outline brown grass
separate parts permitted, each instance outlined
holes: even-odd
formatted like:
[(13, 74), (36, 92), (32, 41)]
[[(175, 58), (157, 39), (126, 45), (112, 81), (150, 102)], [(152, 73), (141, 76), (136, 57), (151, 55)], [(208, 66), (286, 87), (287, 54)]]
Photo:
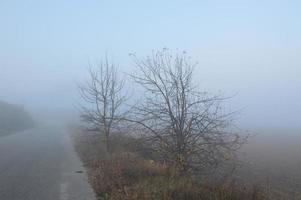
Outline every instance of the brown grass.
[(261, 189), (257, 187), (245, 187), (237, 184), (232, 179), (218, 185), (211, 185), (202, 180), (199, 180), (195, 177), (186, 176), (178, 177), (173, 177), (171, 172), (165, 165), (146, 158), (135, 152), (131, 152), (127, 145), (120, 144), (120, 141), (129, 141), (129, 138), (120, 139), (120, 137), (115, 137), (119, 139), (114, 143), (119, 145), (111, 155), (106, 155), (103, 150), (102, 142), (100, 137), (93, 134), (86, 134), (80, 133), (75, 138), (75, 146), (86, 167), (88, 170), (89, 180), (93, 187), (98, 199), (123, 200), (197, 200), (260, 200), (264, 199), (263, 193)]

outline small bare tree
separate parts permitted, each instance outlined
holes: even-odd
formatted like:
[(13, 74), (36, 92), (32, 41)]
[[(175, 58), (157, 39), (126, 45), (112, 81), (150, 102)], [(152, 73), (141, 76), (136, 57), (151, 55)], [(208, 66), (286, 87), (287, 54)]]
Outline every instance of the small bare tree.
[(82, 120), (90, 125), (89, 128), (91, 130), (96, 130), (104, 134), (105, 140), (106, 151), (110, 153), (110, 137), (113, 129), (117, 128), (119, 122), (122, 117), (121, 107), (125, 101), (125, 96), (121, 93), (124, 86), (124, 81), (118, 79), (117, 73), (117, 69), (114, 63), (110, 63), (106, 55), (104, 62), (101, 62), (98, 66), (94, 68), (90, 66), (89, 71), (89, 79), (86, 83), (79, 86), (79, 91), (81, 96), (85, 103), (81, 106), (82, 108), (82, 112), (81, 116)]
[(145, 101), (138, 105), (134, 106), (133, 112), (130, 121), (135, 122), (140, 125), (145, 139), (161, 157), (163, 161), (175, 167), (179, 173), (186, 172), (192, 169), (199, 169), (215, 166), (223, 160), (229, 159), (245, 140), (237, 134), (227, 131), (227, 127), (231, 124), (231, 113), (224, 113), (221, 104), (225, 99), (220, 97), (219, 95), (213, 96), (205, 92), (198, 92), (193, 83), (193, 70), (196, 64), (192, 63), (185, 52), (174, 55), (168, 50), (154, 52), (151, 56), (140, 59), (133, 55), (134, 64), (137, 68), (136, 72), (132, 76), (135, 82), (141, 85), (145, 90), (143, 94)]

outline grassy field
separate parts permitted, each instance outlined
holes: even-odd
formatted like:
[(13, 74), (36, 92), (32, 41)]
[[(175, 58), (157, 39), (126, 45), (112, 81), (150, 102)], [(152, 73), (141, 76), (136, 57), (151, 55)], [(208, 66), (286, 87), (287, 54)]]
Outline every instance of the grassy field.
[(256, 136), (250, 139), (249, 143), (244, 146), (239, 153), (240, 158), (243, 162), (230, 179), (218, 185), (213, 186), (203, 181), (199, 181), (192, 178), (184, 178), (172, 179), (166, 166), (154, 162), (134, 152), (125, 145), (130, 138), (118, 136), (114, 140), (115, 151), (111, 156), (104, 154), (102, 139), (98, 134), (80, 132), (74, 135), (75, 143), (76, 148), (86, 167), (88, 169), (90, 180), (100, 200), (101, 199), (210, 199), (222, 200), (247, 199), (288, 200), (301, 200), (301, 132), (297, 130), (258, 130)]
[(251, 139), (247, 145), (241, 150), (241, 158), (245, 161), (243, 166), (239, 171), (239, 175), (250, 182), (262, 184), (265, 188), (268, 199), (294, 199), (298, 200), (301, 199), (301, 147), (300, 143), (301, 139), (301, 130), (256, 130), (257, 136)]
[(76, 149), (84, 164), (88, 171), (89, 180), (99, 199), (108, 199), (119, 200), (124, 199), (135, 200), (154, 200), (158, 199), (167, 200), (197, 199), (212, 200), (257, 200), (266, 199), (264, 195), (263, 187), (260, 185), (245, 183), (233, 176), (217, 184), (211, 184), (209, 180), (211, 176), (201, 180), (197, 177), (189, 176), (174, 177), (169, 169), (163, 163), (157, 163), (152, 160), (147, 158), (136, 152), (126, 144), (133, 139), (122, 136), (118, 136), (113, 139), (114, 143), (113, 152), (110, 156), (104, 153), (104, 147), (102, 143), (102, 139), (99, 135), (87, 132), (80, 132), (73, 135)]

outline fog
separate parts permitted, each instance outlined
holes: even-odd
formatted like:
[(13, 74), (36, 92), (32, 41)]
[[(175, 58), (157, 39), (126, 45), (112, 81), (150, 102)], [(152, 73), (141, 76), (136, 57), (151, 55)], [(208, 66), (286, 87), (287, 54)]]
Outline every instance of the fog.
[(74, 112), (79, 102), (76, 83), (87, 79), (87, 66), (91, 63), (98, 63), (107, 52), (114, 61), (119, 64), (120, 70), (125, 73), (130, 73), (133, 69), (131, 60), (128, 54), (133, 52), (140, 56), (149, 55), (153, 49), (171, 48), (173, 51), (184, 50), (199, 64), (194, 75), (202, 89), (215, 93), (220, 91), (227, 96), (235, 96), (227, 103), (231, 110), (241, 110), (236, 122), (238, 126), (245, 128), (281, 128), (300, 129), (299, 114), (301, 110), (300, 80), (301, 47), (300, 36), (301, 30), (300, 1), (234, 1), (148, 1), (97, 1), (93, 0), (83, 1), (60, 1), (56, 0), (48, 1), (28, 0), (30, 1), (2, 0), (0, 4), (0, 99), (13, 103), (23, 105), (34, 113)]
[[(163, 191), (160, 185), (166, 185), (170, 194), (174, 194), (169, 186), (169, 175), (179, 171), (180, 176), (193, 174), (191, 185), (178, 179), (179, 186), (186, 186), (187, 192), (197, 193), (201, 187), (194, 182), (199, 179), (202, 184), (208, 180), (198, 175), (209, 169), (209, 179), (217, 179), (219, 171), (214, 169), (221, 162), (221, 172), (225, 173), (221, 189), (212, 187), (215, 193), (227, 194), (227, 188), (234, 186), (233, 192), (249, 193), (244, 185), (251, 185), (255, 193), (257, 186), (268, 199), (301, 199), (301, 150), (300, 146), (301, 132), (301, 77), (301, 1), (293, 0), (282, 1), (278, 0), (153, 0), (149, 1), (129, 0), (25, 0), (0, 0), (0, 154), (0, 199), (67, 199), (77, 195), (82, 199), (86, 193), (77, 189), (93, 188), (95, 193), (108, 195), (111, 191), (132, 192), (149, 182), (145, 190)], [(86, 109), (80, 122), (80, 105), (87, 103), (80, 96), (78, 86), (90, 79), (88, 67), (97, 65), (107, 57), (118, 66), (118, 72), (126, 81), (125, 92), (130, 99), (126, 102), (134, 106), (143, 94), (130, 76), (136, 70), (132, 55), (142, 58), (166, 48), (173, 53), (187, 52), (193, 62), (197, 62), (193, 76), (197, 88), (212, 94), (219, 94), (227, 98), (224, 105), (227, 112), (235, 111), (234, 131), (223, 130), (229, 119), (219, 113), (218, 105), (215, 111), (190, 90), (190, 82), (184, 87), (181, 77), (185, 77), (178, 70), (178, 76), (168, 75), (179, 81), (166, 79), (169, 91), (177, 89), (176, 95), (171, 97), (178, 105), (164, 102), (166, 94), (160, 95), (165, 104), (160, 107), (161, 101), (152, 96), (153, 109), (148, 108), (147, 99), (144, 106), (128, 114), (139, 116), (126, 119), (125, 115), (115, 116), (116, 98), (105, 98), (112, 100), (109, 107), (103, 106), (101, 114), (98, 103), (99, 90), (92, 98), (96, 96), (97, 112)], [(123, 168), (129, 170), (129, 177), (136, 177), (123, 186), (124, 178), (105, 177)], [(103, 170), (101, 164), (111, 160), (122, 167), (106, 165), (108, 169)], [(118, 185), (118, 178), (123, 187), (101, 190), (103, 185)], [(185, 98), (185, 89), (190, 93), (193, 103), (188, 104)], [(170, 107), (174, 107), (181, 117), (174, 117)], [(193, 166), (194, 162), (204, 164), (204, 170)], [(123, 167), (121, 162), (129, 160), (131, 165)], [(227, 174), (232, 165), (235, 169), (231, 175)], [(221, 99), (208, 100), (213, 105)], [(175, 183), (175, 193), (182, 191)], [(106, 109), (112, 116), (105, 117)], [(119, 125), (119, 121), (125, 121), (125, 126)], [(185, 103), (179, 103), (179, 95)], [(174, 118), (181, 122), (175, 125)], [(241, 187), (235, 187), (242, 180)], [(118, 124), (111, 129), (116, 120)], [(156, 92), (144, 90), (150, 94)], [(247, 140), (245, 132), (250, 134)], [(138, 186), (132, 187), (133, 181)], [(204, 107), (198, 106), (202, 102)]]

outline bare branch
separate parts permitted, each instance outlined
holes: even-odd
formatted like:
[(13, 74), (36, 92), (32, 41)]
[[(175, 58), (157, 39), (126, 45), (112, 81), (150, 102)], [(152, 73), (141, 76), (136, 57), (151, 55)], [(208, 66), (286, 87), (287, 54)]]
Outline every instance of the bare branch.
[(104, 61), (100, 63), (97, 67), (90, 66), (89, 71), (89, 78), (87, 82), (79, 86), (79, 92), (82, 99), (85, 103), (81, 106), (82, 114), (81, 116), (83, 121), (90, 125), (90, 129), (97, 130), (101, 131), (105, 136), (106, 140), (106, 148), (109, 153), (110, 150), (110, 136), (113, 128), (117, 128), (119, 120), (118, 119), (122, 118), (124, 114), (121, 110), (121, 107), (125, 101), (126, 97), (122, 94), (122, 90), (124, 86), (124, 81), (118, 79), (117, 74), (117, 69), (114, 63), (110, 63), (108, 58), (106, 55)]
[(131, 117), (128, 121), (135, 122), (142, 127), (147, 138), (153, 142), (154, 151), (160, 151), (164, 161), (176, 166), (184, 172), (188, 168), (196, 168), (212, 166), (225, 159), (225, 155), (230, 155), (238, 149), (245, 140), (237, 134), (227, 130), (231, 122), (232, 113), (224, 113), (221, 104), (226, 98), (216, 95), (209, 96), (207, 92), (199, 92), (193, 84), (193, 70), (196, 64), (191, 62), (185, 52), (173, 55), (169, 50), (164, 49), (163, 51), (156, 51), (150, 56), (140, 59), (132, 55), (136, 69), (136, 73), (131, 75), (134, 81), (145, 89), (145, 101), (135, 105)]

